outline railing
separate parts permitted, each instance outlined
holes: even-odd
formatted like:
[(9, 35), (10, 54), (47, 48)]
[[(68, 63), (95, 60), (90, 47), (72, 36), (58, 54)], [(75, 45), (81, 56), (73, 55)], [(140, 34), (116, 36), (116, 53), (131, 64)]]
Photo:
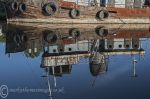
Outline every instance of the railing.
[(119, 8), (117, 7), (122, 8), (141, 8), (148, 7), (148, 5), (146, 5), (146, 4), (142, 2), (141, 4), (135, 4), (134, 2), (132, 3), (108, 3), (104, 4), (99, 2), (89, 1), (91, 0), (86, 1), (76, 0), (63, 0), (67, 2), (72, 2), (78, 4), (76, 5), (89, 6), (96, 6), (107, 7), (111, 7), (116, 8), (114, 7)]

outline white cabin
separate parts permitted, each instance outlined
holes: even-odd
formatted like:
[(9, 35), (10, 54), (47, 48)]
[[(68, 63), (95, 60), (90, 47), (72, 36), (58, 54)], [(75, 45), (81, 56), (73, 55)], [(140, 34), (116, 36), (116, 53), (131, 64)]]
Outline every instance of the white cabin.
[(98, 6), (115, 7), (118, 8), (142, 8), (146, 1), (147, 0), (65, 0), (63, 1), (74, 2), (80, 5), (88, 6), (92, 6), (94, 4), (92, 3), (97, 3)]

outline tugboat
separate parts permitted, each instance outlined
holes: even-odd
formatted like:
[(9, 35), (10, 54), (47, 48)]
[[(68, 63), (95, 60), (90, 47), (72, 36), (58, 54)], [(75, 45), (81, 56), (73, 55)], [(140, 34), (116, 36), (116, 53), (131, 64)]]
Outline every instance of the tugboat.
[[(122, 4), (118, 3), (117, 4), (118, 0), (108, 0), (112, 2), (111, 3), (109, 2), (108, 1), (106, 5), (106, 0), (99, 0), (101, 1), (94, 0), (90, 0), (87, 2), (84, 0), (84, 2), (79, 0), (75, 1), (67, 0), (0, 0), (0, 5), (2, 9), (0, 9), (0, 13), (6, 12), (5, 15), (7, 21), (10, 22), (30, 22), (36, 23), (34, 22), (54, 23), (98, 23), (146, 23), (150, 23), (149, 17), (150, 15), (150, 9), (147, 0), (143, 1), (144, 0), (140, 0), (140, 3), (138, 3), (133, 0), (135, 3), (133, 7), (131, 2), (126, 2), (130, 0), (122, 0), (120, 1), (125, 2)], [(1, 14), (0, 16), (5, 16)], [(126, 6), (121, 6), (124, 5)]]

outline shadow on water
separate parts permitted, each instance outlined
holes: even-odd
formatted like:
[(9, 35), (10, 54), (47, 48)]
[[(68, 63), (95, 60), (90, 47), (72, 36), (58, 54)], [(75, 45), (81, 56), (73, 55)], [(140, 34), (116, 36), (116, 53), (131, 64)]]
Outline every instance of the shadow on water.
[(53, 26), (42, 25), (38, 25), (38, 27), (25, 26), (13, 25), (9, 24), (5, 24), (0, 27), (0, 41), (6, 43), (5, 51), (6, 55), (10, 56), (10, 54), (14, 54), (20, 52), (24, 52), (25, 57), (32, 58), (41, 57), (41, 64), (40, 66), (44, 71), (43, 75), (41, 77), (47, 77), (47, 84), (49, 91), (49, 97), (53, 98), (52, 86), (53, 86), (52, 82), (50, 82), (50, 78), (53, 78), (54, 88), (57, 86), (57, 78), (62, 77), (66, 74), (68, 75), (72, 73), (73, 66), (77, 64), (82, 64), (80, 60), (86, 59), (89, 66), (90, 75), (94, 77), (94, 79), (92, 82), (92, 86), (95, 86), (96, 80), (99, 76), (105, 75), (109, 70), (111, 56), (128, 55), (132, 57), (130, 61), (133, 67), (133, 71), (131, 77), (138, 77), (136, 71), (136, 66), (137, 60), (135, 56), (138, 55), (143, 58), (145, 51), (142, 46), (142, 42), (143, 42), (145, 38), (149, 38), (150, 36), (149, 26), (145, 25), (140, 26), (134, 25), (109, 25), (111, 26), (106, 25), (92, 26), (94, 27), (81, 26), (81, 28), (78, 26), (70, 26), (64, 27), (59, 26), (56, 28)]

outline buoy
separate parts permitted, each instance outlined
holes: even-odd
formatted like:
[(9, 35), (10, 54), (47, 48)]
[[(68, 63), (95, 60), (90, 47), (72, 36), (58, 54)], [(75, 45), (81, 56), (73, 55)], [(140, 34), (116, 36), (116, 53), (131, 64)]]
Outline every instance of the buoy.
[(80, 10), (76, 9), (71, 9), (69, 14), (72, 19), (76, 19), (80, 17)]
[(57, 3), (54, 1), (49, 1), (51, 2), (47, 3), (43, 6), (43, 10), (46, 15), (51, 16), (55, 14), (58, 10), (58, 8), (59, 8)]

